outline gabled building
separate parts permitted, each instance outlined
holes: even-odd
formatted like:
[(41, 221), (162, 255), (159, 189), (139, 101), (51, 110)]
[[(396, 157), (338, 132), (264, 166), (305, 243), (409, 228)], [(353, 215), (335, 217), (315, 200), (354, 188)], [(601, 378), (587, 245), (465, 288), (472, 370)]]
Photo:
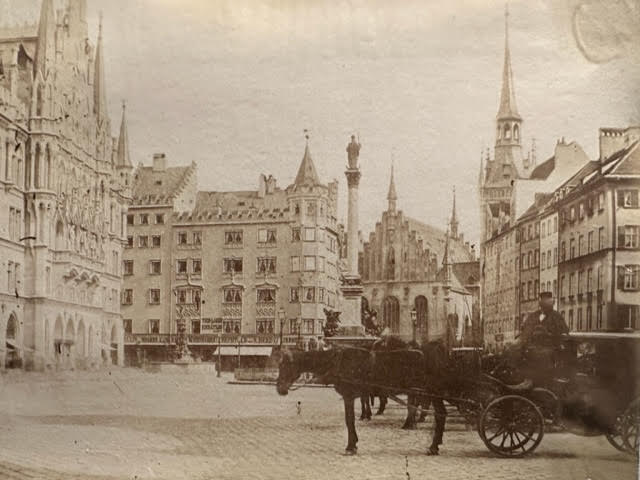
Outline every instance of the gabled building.
[(53, 0), (43, 0), (38, 24), (0, 29), (0, 206), (0, 265), (5, 272), (0, 281), (0, 367), (21, 366), (34, 369), (95, 367), (103, 363), (123, 363), (123, 334), (120, 311), (121, 258), (126, 229), (124, 220), (130, 195), (131, 166), (126, 157), (127, 133), (124, 119), (118, 137), (114, 139), (107, 106), (102, 33), (101, 26), (95, 47), (88, 39), (86, 8), (84, 0), (66, 0), (56, 11)]
[[(455, 236), (406, 216), (397, 207), (398, 198), (392, 169), (387, 199), (388, 207), (363, 245), (360, 261), (360, 273), (364, 288), (363, 309), (375, 312), (378, 323), (406, 340), (428, 341), (446, 337), (450, 342), (461, 341), (466, 327), (469, 333), (474, 313), (474, 287), (479, 279), (474, 252), (468, 243), (464, 243), (455, 211), (455, 196), (450, 225)], [(458, 279), (457, 273), (463, 271), (470, 274)], [(416, 311), (416, 324), (412, 320), (412, 310)]]

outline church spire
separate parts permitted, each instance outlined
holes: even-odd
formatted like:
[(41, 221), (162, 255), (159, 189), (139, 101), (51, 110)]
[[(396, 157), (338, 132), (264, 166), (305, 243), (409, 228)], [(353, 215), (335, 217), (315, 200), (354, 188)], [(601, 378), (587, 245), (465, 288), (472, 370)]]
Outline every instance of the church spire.
[(117, 145), (116, 156), (116, 167), (120, 167), (131, 168), (132, 166), (130, 159), (128, 135), (126, 116), (126, 103), (123, 101), (122, 110), (122, 117), (119, 136)]
[(102, 14), (100, 17), (98, 39), (97, 43), (94, 70), (94, 112), (98, 118), (105, 116), (107, 112), (106, 105), (106, 97), (104, 73), (103, 45), (102, 36)]
[(452, 213), (450, 222), (451, 234), (452, 238), (457, 239), (458, 237), (458, 229), (459, 223), (457, 219), (456, 210), (456, 202), (455, 185), (453, 188), (453, 198)]
[(388, 211), (395, 213), (396, 211), (397, 196), (394, 178), (394, 166), (392, 161), (389, 189), (387, 197), (388, 203)]
[(520, 120), (521, 118), (517, 110), (513, 80), (513, 74), (511, 66), (508, 23), (509, 14), (508, 3), (505, 7), (505, 36), (504, 59), (501, 96), (499, 108), (497, 116), (498, 119), (513, 119)]
[(48, 73), (48, 69), (55, 53), (55, 20), (53, 4), (53, 0), (43, 0), (41, 8), (40, 18), (37, 37), (34, 64), (34, 77), (39, 71), (44, 78)]

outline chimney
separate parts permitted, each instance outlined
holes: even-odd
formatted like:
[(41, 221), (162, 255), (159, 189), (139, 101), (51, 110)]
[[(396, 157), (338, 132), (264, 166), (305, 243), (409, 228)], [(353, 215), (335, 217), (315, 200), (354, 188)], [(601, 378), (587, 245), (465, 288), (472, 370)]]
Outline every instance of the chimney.
[(264, 197), (267, 192), (267, 180), (265, 175), (260, 173), (259, 177), (258, 186), (258, 197), (260, 198), (264, 198)]
[(166, 170), (166, 155), (163, 153), (158, 153), (153, 155), (153, 164), (152, 168), (154, 172), (161, 172)]

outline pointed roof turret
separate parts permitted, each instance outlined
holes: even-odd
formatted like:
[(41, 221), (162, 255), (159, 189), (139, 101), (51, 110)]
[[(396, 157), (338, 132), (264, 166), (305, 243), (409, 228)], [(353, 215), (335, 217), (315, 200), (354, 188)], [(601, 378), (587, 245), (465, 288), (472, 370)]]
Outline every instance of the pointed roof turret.
[(310, 153), (308, 140), (310, 136), (305, 132), (306, 143), (305, 148), (304, 155), (294, 182), (296, 186), (314, 186), (321, 184)]
[(94, 113), (99, 117), (106, 116), (106, 85), (104, 75), (104, 67), (102, 33), (102, 15), (100, 15), (99, 29), (94, 68)]
[(513, 74), (511, 66), (508, 29), (508, 20), (509, 14), (508, 3), (505, 7), (505, 39), (504, 60), (502, 80), (502, 86), (499, 109), (497, 116), (498, 119), (504, 118), (521, 119), (521, 118), (517, 110), (513, 80)]
[(452, 213), (450, 222), (451, 234), (454, 239), (458, 239), (458, 229), (459, 223), (457, 219), (456, 210), (456, 202), (455, 185), (453, 188), (453, 196)]
[(391, 168), (390, 181), (387, 198), (389, 207), (388, 208), (389, 211), (394, 212), (396, 211), (397, 196), (394, 178), (394, 165), (392, 161)]
[(126, 103), (123, 101), (122, 110), (122, 117), (119, 136), (117, 145), (116, 156), (116, 167), (126, 167), (133, 168), (130, 159), (127, 124), (126, 121)]
[(48, 64), (52, 61), (55, 54), (55, 17), (53, 5), (53, 0), (43, 0), (41, 7), (40, 19), (39, 23), (34, 63), (34, 77), (39, 71), (45, 78), (49, 66)]

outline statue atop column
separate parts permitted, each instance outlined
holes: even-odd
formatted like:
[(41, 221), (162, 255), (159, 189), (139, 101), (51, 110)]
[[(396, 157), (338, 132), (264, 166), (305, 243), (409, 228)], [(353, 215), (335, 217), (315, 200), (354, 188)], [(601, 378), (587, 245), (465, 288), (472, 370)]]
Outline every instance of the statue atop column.
[(358, 169), (358, 164), (359, 153), (361, 145), (356, 139), (355, 135), (351, 135), (351, 142), (347, 145), (346, 151), (348, 154), (348, 163), (349, 169)]

